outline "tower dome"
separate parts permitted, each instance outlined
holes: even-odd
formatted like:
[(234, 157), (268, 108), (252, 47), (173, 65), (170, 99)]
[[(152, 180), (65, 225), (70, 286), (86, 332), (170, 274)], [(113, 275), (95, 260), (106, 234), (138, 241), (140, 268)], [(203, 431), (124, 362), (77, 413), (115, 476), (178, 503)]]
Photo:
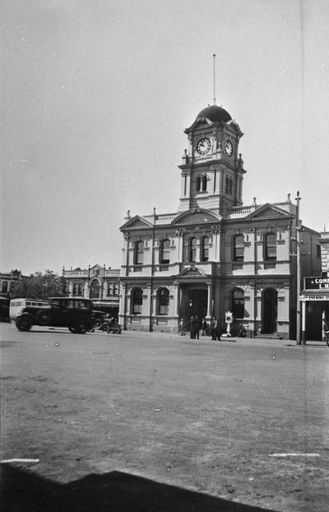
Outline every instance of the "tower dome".
[(223, 108), (216, 105), (210, 105), (202, 110), (196, 117), (196, 121), (206, 118), (212, 122), (215, 122), (226, 123), (232, 120), (232, 119), (229, 113), (224, 109)]

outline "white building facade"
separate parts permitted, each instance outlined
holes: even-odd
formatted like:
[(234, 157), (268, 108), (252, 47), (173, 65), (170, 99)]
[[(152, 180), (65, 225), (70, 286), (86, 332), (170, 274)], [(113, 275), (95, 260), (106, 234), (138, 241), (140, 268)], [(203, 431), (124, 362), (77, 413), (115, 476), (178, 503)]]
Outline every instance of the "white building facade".
[[(296, 207), (289, 198), (281, 203), (258, 205), (255, 199), (253, 205), (243, 206), (242, 196), (245, 171), (238, 147), (242, 133), (239, 126), (223, 108), (214, 105), (201, 110), (192, 126), (185, 130), (188, 146), (180, 166), (181, 188), (178, 211), (167, 214), (158, 214), (129, 216), (121, 229), (124, 237), (119, 318), (125, 329), (176, 332), (181, 321), (187, 326), (192, 315), (209, 320), (214, 315), (221, 322), (229, 309), (233, 314), (233, 333), (238, 332), (242, 324), (253, 332), (289, 338), (294, 334), (296, 311), (296, 252), (294, 238), (296, 230)], [(317, 247), (319, 234), (303, 226), (303, 235), (301, 275), (318, 272), (320, 264)]]

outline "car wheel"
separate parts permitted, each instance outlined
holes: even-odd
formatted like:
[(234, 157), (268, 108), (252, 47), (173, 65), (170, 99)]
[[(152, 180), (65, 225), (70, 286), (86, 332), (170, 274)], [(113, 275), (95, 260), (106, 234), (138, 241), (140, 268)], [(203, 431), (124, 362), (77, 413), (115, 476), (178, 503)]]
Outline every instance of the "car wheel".
[(102, 320), (96, 319), (94, 323), (94, 328), (97, 329), (101, 326), (102, 322), (100, 321)]
[(75, 332), (81, 334), (85, 334), (89, 329), (89, 325), (87, 321), (83, 319), (79, 319), (81, 320), (77, 320), (74, 326)]
[(32, 326), (32, 321), (27, 317), (21, 317), (23, 318), (18, 318), (16, 321), (16, 326), (18, 329), (18, 330), (26, 332), (30, 330)]

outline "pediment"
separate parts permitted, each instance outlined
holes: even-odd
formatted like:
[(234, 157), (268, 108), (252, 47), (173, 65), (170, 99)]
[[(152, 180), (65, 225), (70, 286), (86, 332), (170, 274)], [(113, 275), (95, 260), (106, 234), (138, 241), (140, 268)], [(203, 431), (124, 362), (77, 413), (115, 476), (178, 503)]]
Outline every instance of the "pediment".
[(127, 221), (123, 226), (121, 226), (120, 230), (133, 229), (137, 229), (148, 228), (153, 227), (152, 223), (151, 223), (142, 217), (138, 215), (137, 215)]
[(183, 269), (183, 271), (176, 277), (180, 278), (184, 277), (185, 278), (194, 278), (201, 277), (203, 278), (208, 276), (202, 271), (202, 270), (197, 267), (193, 265), (191, 265)]
[(219, 222), (222, 218), (207, 210), (203, 209), (193, 209), (182, 213), (177, 217), (173, 220), (172, 224), (177, 225), (177, 224), (182, 225), (191, 225), (209, 223)]
[(266, 204), (261, 206), (245, 218), (246, 219), (267, 219), (269, 218), (288, 217), (292, 215), (288, 212), (276, 206), (272, 205), (269, 203)]
[(196, 119), (193, 124), (189, 127), (185, 129), (185, 133), (187, 134), (194, 130), (197, 127), (203, 127), (201, 126), (210, 127), (214, 125), (214, 124), (212, 121), (206, 118), (198, 118), (200, 119)]

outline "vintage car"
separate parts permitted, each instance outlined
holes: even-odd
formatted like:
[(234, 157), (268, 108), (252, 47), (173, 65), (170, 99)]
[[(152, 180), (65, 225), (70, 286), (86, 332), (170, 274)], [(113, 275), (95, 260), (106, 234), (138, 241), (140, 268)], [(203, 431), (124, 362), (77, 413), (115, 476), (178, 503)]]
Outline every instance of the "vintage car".
[(21, 331), (29, 331), (33, 325), (57, 327), (67, 327), (71, 332), (76, 333), (83, 334), (92, 328), (94, 322), (92, 304), (91, 300), (85, 299), (70, 298), (64, 297), (54, 297), (43, 303), (42, 305), (37, 301), (32, 302), (31, 300), (20, 299), (20, 301), (26, 301), (20, 309), (18, 314), (15, 319), (16, 327)]

